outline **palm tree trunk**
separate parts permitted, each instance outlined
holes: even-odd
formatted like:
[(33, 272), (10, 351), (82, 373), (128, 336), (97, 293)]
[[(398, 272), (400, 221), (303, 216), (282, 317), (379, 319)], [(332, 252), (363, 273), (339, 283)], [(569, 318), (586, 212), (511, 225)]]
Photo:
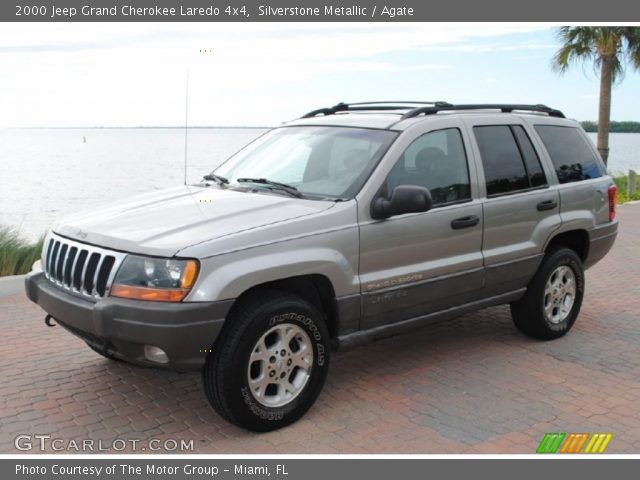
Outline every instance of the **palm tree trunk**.
[(597, 144), (597, 148), (605, 164), (607, 164), (609, 153), (609, 132), (610, 122), (611, 100), (611, 95), (613, 76), (614, 62), (612, 58), (606, 56), (602, 58), (601, 68), (600, 83), (599, 110)]

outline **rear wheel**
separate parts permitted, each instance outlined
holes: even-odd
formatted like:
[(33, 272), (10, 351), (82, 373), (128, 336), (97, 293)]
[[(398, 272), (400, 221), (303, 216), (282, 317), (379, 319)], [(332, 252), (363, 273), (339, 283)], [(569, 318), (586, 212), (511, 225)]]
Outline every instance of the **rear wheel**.
[(248, 298), (227, 320), (229, 327), (224, 330), (207, 359), (203, 372), (203, 383), (208, 400), (216, 411), (230, 422), (253, 431), (268, 431), (278, 429), (299, 419), (314, 403), (323, 386), (329, 366), (329, 336), (321, 313), (310, 303), (294, 295), (273, 291), (265, 291)]
[(571, 329), (579, 313), (583, 297), (585, 284), (584, 273), (581, 260), (573, 250), (562, 247), (556, 247), (549, 251), (544, 258), (537, 272), (529, 285), (526, 293), (520, 300), (511, 304), (511, 312), (514, 323), (519, 330), (531, 337), (548, 340), (563, 336)]

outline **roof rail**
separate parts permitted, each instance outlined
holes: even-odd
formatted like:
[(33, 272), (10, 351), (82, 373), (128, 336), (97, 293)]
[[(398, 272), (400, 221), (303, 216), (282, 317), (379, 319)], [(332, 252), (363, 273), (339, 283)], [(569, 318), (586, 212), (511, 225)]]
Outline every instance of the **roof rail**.
[(528, 111), (546, 113), (551, 117), (566, 118), (564, 114), (559, 110), (553, 109), (541, 104), (532, 105), (520, 104), (470, 104), (450, 105), (452, 104), (440, 105), (436, 105), (428, 107), (421, 107), (411, 110), (403, 115), (401, 119), (413, 118), (422, 114), (428, 115), (435, 114), (442, 111), (477, 110), (499, 110), (504, 113), (510, 113), (515, 110), (524, 111)]
[(423, 101), (372, 101), (369, 102), (345, 103), (341, 102), (331, 107), (314, 110), (302, 116), (301, 118), (310, 118), (319, 115), (330, 115), (344, 111), (374, 111), (407, 110), (414, 111), (421, 108), (414, 107), (418, 105), (429, 105), (434, 107), (443, 106), (449, 106), (449, 103), (440, 101), (431, 102)]

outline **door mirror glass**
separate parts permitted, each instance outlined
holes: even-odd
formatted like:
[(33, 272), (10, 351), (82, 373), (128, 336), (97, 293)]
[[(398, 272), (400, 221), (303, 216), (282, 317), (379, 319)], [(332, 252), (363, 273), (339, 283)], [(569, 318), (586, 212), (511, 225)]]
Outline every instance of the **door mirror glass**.
[(399, 185), (393, 189), (390, 199), (380, 195), (375, 199), (372, 205), (371, 214), (374, 219), (383, 219), (402, 214), (424, 212), (430, 210), (432, 206), (432, 199), (429, 190), (425, 187), (414, 185)]

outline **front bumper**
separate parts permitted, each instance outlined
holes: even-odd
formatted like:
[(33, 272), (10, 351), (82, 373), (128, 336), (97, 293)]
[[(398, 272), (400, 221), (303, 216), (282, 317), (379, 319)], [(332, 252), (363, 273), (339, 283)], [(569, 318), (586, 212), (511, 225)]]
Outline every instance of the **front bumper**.
[[(31, 273), (25, 279), (26, 294), (30, 300), (38, 304), (62, 326), (100, 351), (139, 365), (160, 366), (182, 371), (196, 370), (202, 367), (207, 355), (219, 333), (233, 301), (167, 303), (143, 301), (107, 297), (94, 302), (73, 296), (48, 281), (42, 273)], [(153, 345), (165, 351), (169, 361), (163, 364), (150, 361), (144, 355), (144, 345)]]

